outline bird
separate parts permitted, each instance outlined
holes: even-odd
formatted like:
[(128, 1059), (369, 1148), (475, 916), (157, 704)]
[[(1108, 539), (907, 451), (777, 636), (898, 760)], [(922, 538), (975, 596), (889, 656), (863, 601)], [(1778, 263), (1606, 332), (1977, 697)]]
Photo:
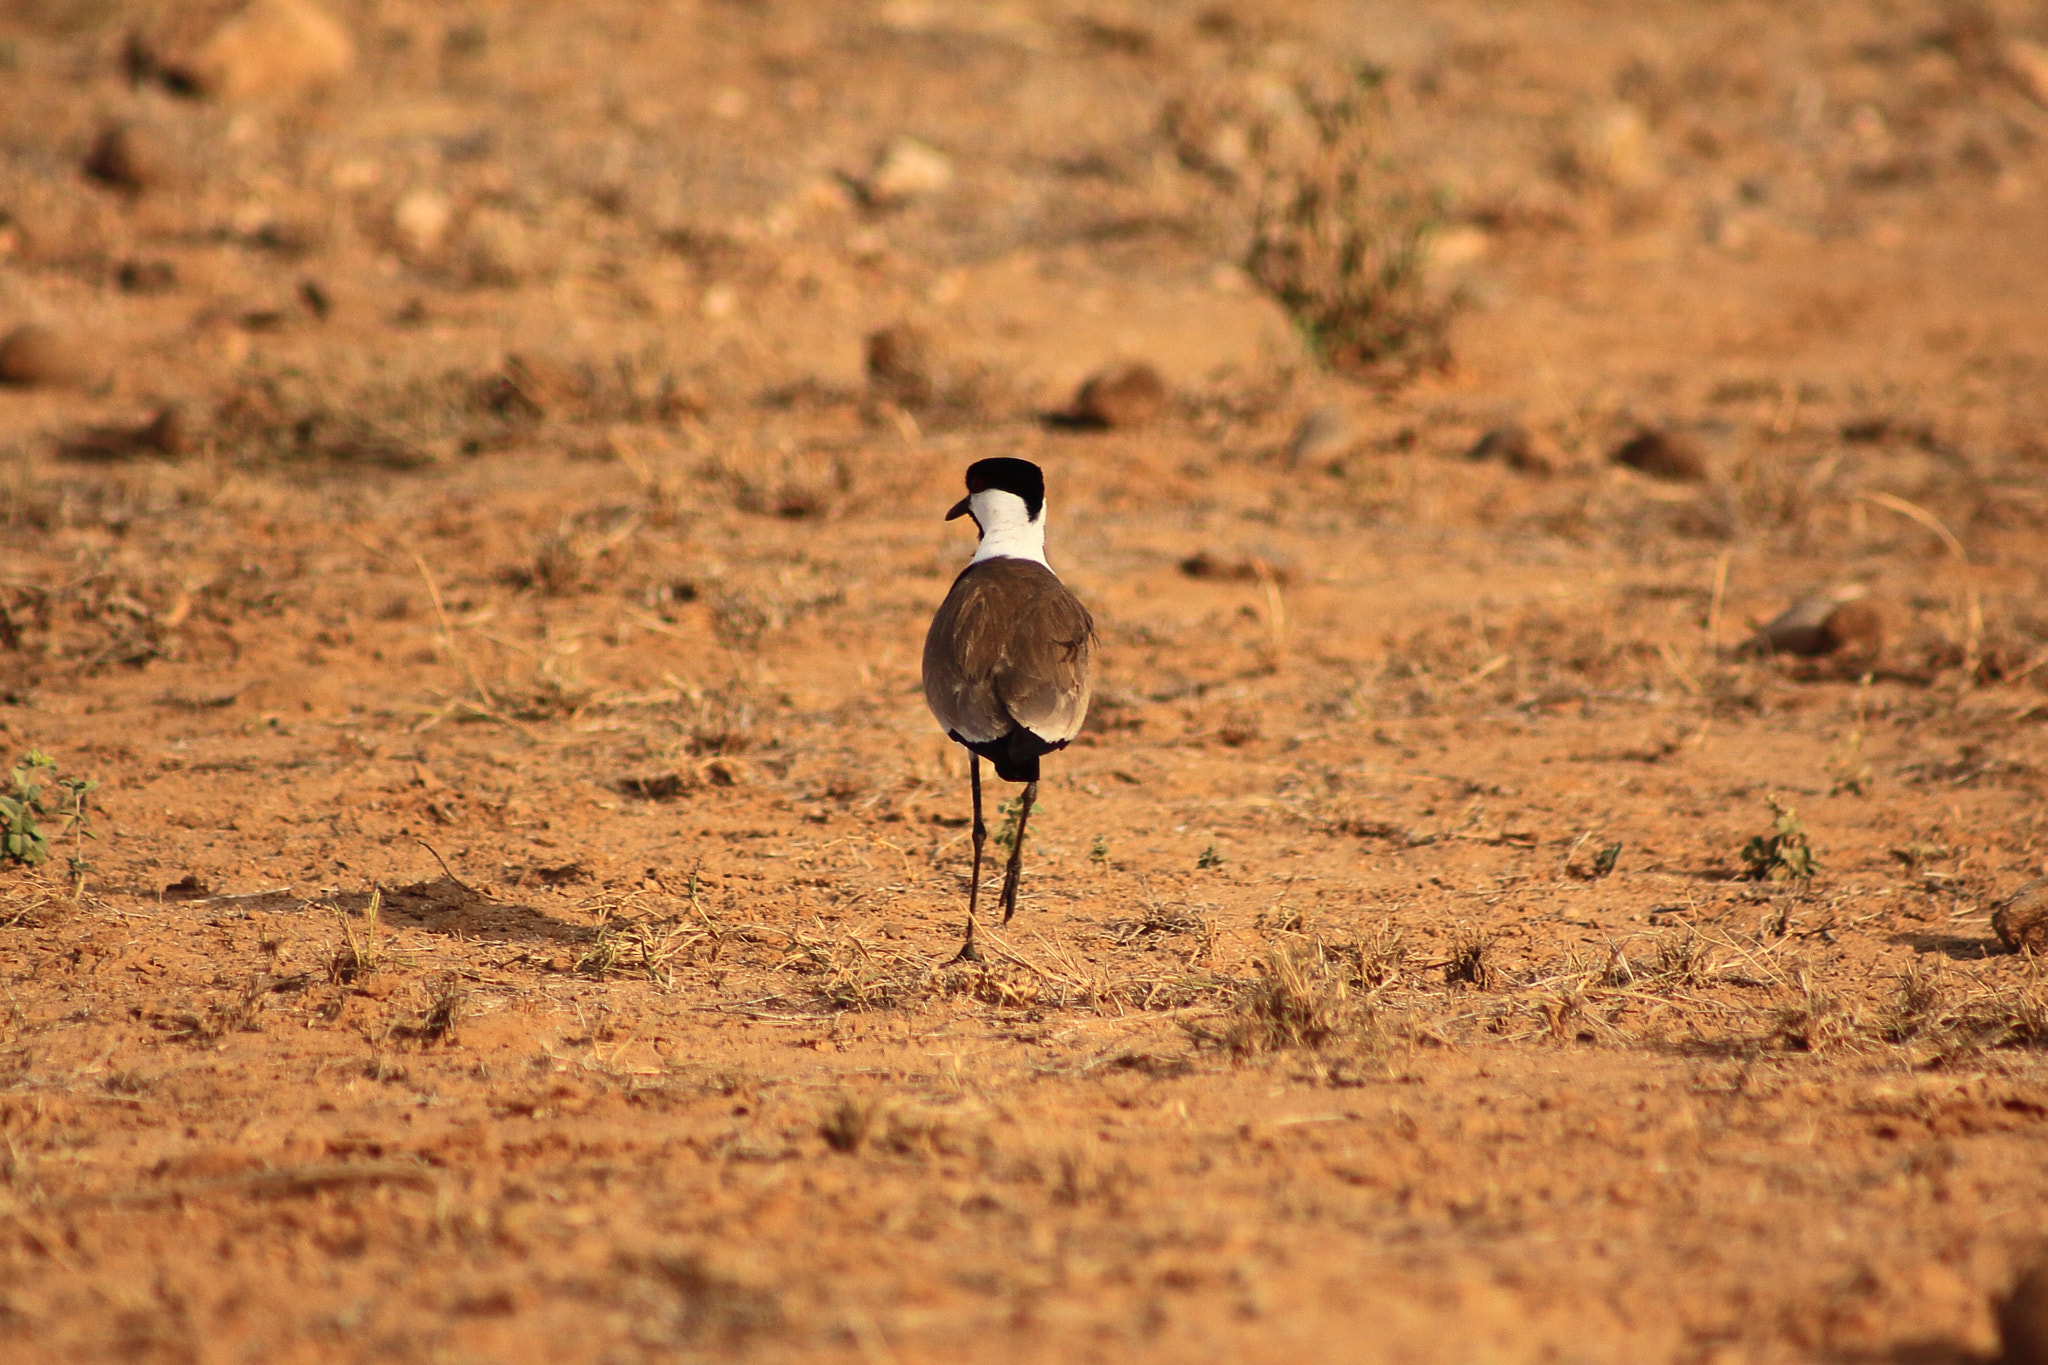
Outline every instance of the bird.
[(1004, 924), (1015, 914), (1028, 819), (1036, 797), (1043, 756), (1064, 749), (1081, 731), (1089, 705), (1095, 634), (1091, 613), (1052, 570), (1045, 556), (1046, 509), (1044, 471), (1027, 459), (996, 457), (974, 461), (965, 472), (967, 495), (947, 511), (946, 520), (970, 516), (980, 531), (974, 557), (955, 579), (927, 632), (922, 661), (923, 688), (929, 709), (948, 737), (968, 749), (972, 808), (972, 862), (965, 941), (955, 961), (980, 961), (976, 940), (983, 850), (987, 835), (982, 813), (981, 762), (986, 757), (1002, 781), (1024, 784), (1000, 898)]

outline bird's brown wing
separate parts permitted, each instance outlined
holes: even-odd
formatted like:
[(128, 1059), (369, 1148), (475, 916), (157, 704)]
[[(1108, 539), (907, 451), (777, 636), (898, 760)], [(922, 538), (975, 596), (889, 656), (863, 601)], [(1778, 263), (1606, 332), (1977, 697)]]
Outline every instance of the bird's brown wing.
[(1033, 561), (999, 558), (974, 563), (958, 577), (933, 621), (925, 644), (923, 674), (927, 703), (943, 728), (969, 742), (996, 740), (1021, 725), (1052, 745), (1064, 744), (1079, 733), (1089, 701), (1093, 639), (1092, 618), (1074, 595), (1047, 568)]

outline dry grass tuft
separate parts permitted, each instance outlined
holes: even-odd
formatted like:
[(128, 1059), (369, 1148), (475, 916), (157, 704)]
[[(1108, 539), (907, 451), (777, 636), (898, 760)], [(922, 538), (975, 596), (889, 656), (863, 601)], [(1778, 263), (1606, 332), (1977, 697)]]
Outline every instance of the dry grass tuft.
[(599, 897), (582, 907), (598, 919), (590, 942), (576, 960), (575, 971), (598, 977), (632, 969), (666, 990), (674, 985), (676, 967), (696, 962), (698, 948), (706, 948), (705, 961), (716, 960), (726, 934), (701, 907), (694, 875), (687, 898), (691, 918), (638, 913), (647, 899), (640, 893)]
[(469, 1011), (469, 993), (458, 973), (445, 972), (425, 986), (426, 1002), (420, 1023), (415, 1030), (416, 1036), (428, 1041), (452, 1041), (457, 1027)]
[(1768, 1042), (1787, 1050), (1816, 1053), (1836, 1050), (1856, 1044), (1864, 1032), (1860, 1015), (1833, 996), (1815, 989), (1802, 972), (1798, 982), (1798, 998), (1777, 1010), (1767, 1037)]
[(1262, 963), (1260, 978), (1245, 991), (1221, 1030), (1209, 1039), (1241, 1057), (1296, 1048), (1320, 1048), (1353, 1020), (1350, 991), (1345, 977), (1319, 948), (1308, 944), (1289, 944), (1273, 948)]
[(71, 896), (32, 876), (14, 880), (0, 890), (0, 928), (21, 928), (44, 927), (67, 915), (75, 906)]
[(331, 957), (328, 966), (329, 980), (337, 984), (352, 984), (372, 975), (387, 962), (380, 940), (382, 899), (381, 888), (374, 888), (362, 915), (362, 927), (360, 933), (344, 913), (338, 911), (344, 941)]
[(1444, 969), (1444, 978), (1447, 986), (1467, 986), (1479, 990), (1492, 990), (1499, 984), (1499, 973), (1488, 959), (1488, 953), (1494, 940), (1494, 935), (1461, 929), (1454, 938)]
[(879, 1115), (880, 1107), (874, 1100), (848, 1094), (838, 1097), (828, 1108), (819, 1123), (819, 1134), (833, 1150), (849, 1154), (857, 1153), (866, 1141)]

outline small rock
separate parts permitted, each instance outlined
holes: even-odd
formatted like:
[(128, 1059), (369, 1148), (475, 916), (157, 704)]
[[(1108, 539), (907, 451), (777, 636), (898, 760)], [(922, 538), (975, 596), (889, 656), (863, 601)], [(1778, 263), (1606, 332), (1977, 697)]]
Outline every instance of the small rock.
[(453, 204), (446, 195), (434, 189), (421, 187), (407, 191), (394, 204), (391, 215), (392, 227), (401, 244), (417, 254), (429, 253), (440, 243), (453, 219)]
[(1155, 419), (1166, 405), (1168, 394), (1164, 381), (1153, 367), (1143, 362), (1128, 362), (1105, 369), (1088, 378), (1079, 389), (1069, 417), (1077, 424), (1103, 428), (1120, 429), (1142, 427)]
[(336, 81), (352, 69), (357, 53), (347, 30), (334, 18), (306, 0), (250, 0), (202, 35), (175, 33), (152, 55), (154, 64), (174, 87), (225, 99), (259, 98), (295, 94)]
[(2002, 54), (2005, 67), (2014, 79), (2036, 103), (2048, 108), (2048, 45), (2023, 39), (2014, 39), (2006, 43)]
[(898, 205), (943, 191), (951, 184), (954, 173), (951, 160), (942, 152), (908, 136), (899, 136), (892, 139), (882, 148), (861, 187), (863, 198), (871, 205), (884, 206)]
[(171, 185), (182, 178), (176, 155), (168, 140), (155, 129), (135, 124), (113, 124), (100, 134), (84, 163), (85, 173), (107, 185), (134, 194)]
[(1655, 478), (1675, 482), (1706, 482), (1710, 475), (1706, 454), (1695, 442), (1680, 434), (1654, 429), (1645, 429), (1612, 451), (1611, 461)]
[(2022, 1272), (2007, 1296), (1997, 1305), (1997, 1320), (2002, 1347), (1998, 1365), (2048, 1365), (2048, 1262), (2037, 1262)]
[(175, 265), (170, 260), (130, 260), (123, 263), (117, 274), (117, 286), (124, 292), (142, 295), (156, 295), (171, 292), (178, 287), (179, 279)]
[[(2012, 952), (2028, 951), (2048, 956), (2048, 878), (2030, 881), (2002, 902), (1993, 912), (1991, 924), (2000, 941)], [(2042, 1355), (2027, 1357), (2048, 1363), (2048, 1279), (2044, 1278), (2038, 1297), (2038, 1321), (2044, 1334), (2036, 1339), (2041, 1343)], [(2048, 1278), (2048, 1266), (2044, 1265), (2041, 1274)]]
[(1872, 661), (1882, 652), (1885, 633), (1884, 616), (1878, 605), (1865, 599), (1843, 602), (1824, 620), (1823, 629), (1827, 655), (1846, 662)]
[(1485, 431), (1467, 452), (1467, 459), (1473, 461), (1499, 461), (1515, 471), (1545, 477), (1555, 471), (1552, 461), (1536, 448), (1530, 433), (1521, 424), (1509, 423)]
[(1837, 657), (1849, 662), (1874, 659), (1882, 650), (1885, 620), (1877, 605), (1866, 600), (1867, 588), (1859, 584), (1848, 584), (1808, 593), (1759, 629), (1745, 647), (1748, 652), (1763, 655), (1782, 653), (1808, 658)]
[(1566, 151), (1571, 169), (1582, 180), (1626, 190), (1644, 188), (1658, 177), (1658, 166), (1651, 131), (1642, 114), (1628, 104), (1616, 104), (1587, 112), (1574, 124)]
[(85, 383), (94, 375), (95, 367), (91, 353), (74, 338), (53, 328), (38, 324), (27, 324), (16, 328), (0, 339), (0, 382), (25, 386), (59, 386)]
[(170, 403), (161, 408), (152, 419), (135, 433), (136, 446), (168, 456), (179, 457), (192, 453), (197, 448), (197, 437), (187, 410), (181, 403)]
[(1287, 587), (1293, 580), (1294, 575), (1291, 567), (1260, 556), (1225, 558), (1205, 549), (1180, 562), (1181, 572), (1191, 578), (1218, 581), (1253, 582), (1270, 582)]
[(904, 408), (922, 408), (931, 402), (936, 390), (932, 367), (933, 349), (931, 338), (921, 329), (906, 323), (897, 323), (874, 332), (867, 337), (865, 345), (866, 372), (871, 389), (879, 396)]
[(1287, 462), (1290, 467), (1305, 464), (1314, 465), (1340, 459), (1357, 444), (1357, 431), (1342, 405), (1332, 403), (1317, 407), (1302, 418), (1290, 439), (1287, 451)]

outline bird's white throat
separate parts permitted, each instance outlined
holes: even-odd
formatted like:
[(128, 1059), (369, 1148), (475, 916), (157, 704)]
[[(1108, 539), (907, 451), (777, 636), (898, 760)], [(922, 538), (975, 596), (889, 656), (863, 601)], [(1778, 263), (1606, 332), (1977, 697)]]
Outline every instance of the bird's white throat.
[(997, 489), (985, 489), (972, 494), (969, 500), (970, 512), (981, 529), (981, 539), (972, 562), (1002, 557), (1030, 560), (1048, 566), (1045, 557), (1045, 518), (1043, 504), (1037, 519), (1030, 518), (1025, 500), (1013, 493)]

